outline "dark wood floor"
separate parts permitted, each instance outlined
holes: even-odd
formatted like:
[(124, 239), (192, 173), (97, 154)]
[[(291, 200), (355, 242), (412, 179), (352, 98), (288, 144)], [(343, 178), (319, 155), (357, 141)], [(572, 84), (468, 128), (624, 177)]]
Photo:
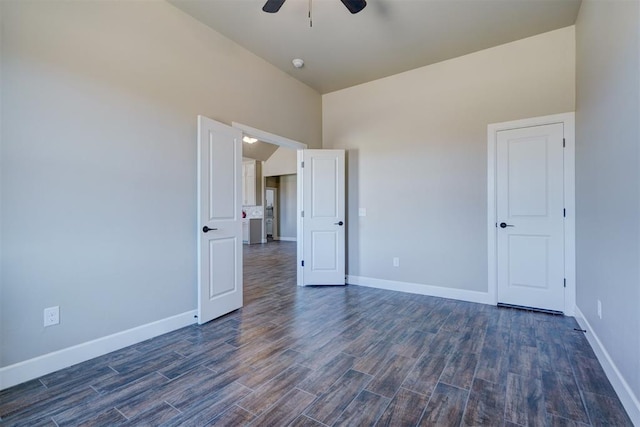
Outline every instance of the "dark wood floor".
[(296, 288), (295, 283), (295, 243), (276, 242), (265, 245), (245, 246), (245, 308), (202, 326), (193, 325), (0, 392), (0, 424), (39, 426), (85, 425), (251, 425), (266, 426), (383, 425), (387, 426), (438, 425), (539, 426), (632, 425), (582, 333), (577, 331), (574, 319), (355, 286)]

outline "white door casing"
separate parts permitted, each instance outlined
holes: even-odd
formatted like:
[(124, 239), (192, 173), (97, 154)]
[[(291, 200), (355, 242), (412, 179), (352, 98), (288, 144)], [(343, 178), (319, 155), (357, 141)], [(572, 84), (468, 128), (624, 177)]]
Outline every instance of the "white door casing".
[(345, 154), (344, 150), (302, 150), (302, 212), (301, 216), (302, 228), (302, 272), (304, 285), (345, 285)]
[(198, 116), (198, 270), (198, 323), (202, 324), (242, 307), (243, 301), (242, 256), (242, 211), (241, 206), (242, 184), (242, 131), (202, 116)]
[(488, 230), (489, 294), (495, 302), (563, 312), (573, 316), (575, 309), (575, 214), (574, 113), (561, 114), (488, 125)]
[(497, 135), (497, 206), (497, 242), (498, 302), (562, 312), (564, 308), (564, 218), (563, 123), (499, 131)]

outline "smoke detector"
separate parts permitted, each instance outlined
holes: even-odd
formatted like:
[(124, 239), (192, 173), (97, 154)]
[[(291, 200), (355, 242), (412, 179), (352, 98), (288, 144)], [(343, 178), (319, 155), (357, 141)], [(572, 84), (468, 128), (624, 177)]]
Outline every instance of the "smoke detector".
[(303, 67), (304, 66), (304, 62), (303, 60), (299, 58), (296, 58), (292, 60), (292, 62), (295, 68), (299, 69)]

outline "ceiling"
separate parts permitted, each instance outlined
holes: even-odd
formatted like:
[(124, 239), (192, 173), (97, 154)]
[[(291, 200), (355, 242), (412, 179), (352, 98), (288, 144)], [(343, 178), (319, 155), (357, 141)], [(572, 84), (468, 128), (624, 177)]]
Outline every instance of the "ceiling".
[[(168, 0), (174, 5), (299, 80), (323, 94), (484, 49), (574, 24), (582, 0), (368, 0), (368, 6), (361, 12), (353, 16), (339, 0), (312, 0), (313, 28), (308, 23), (309, 0), (287, 0), (278, 13), (269, 15), (261, 10), (265, 0)], [(302, 69), (294, 68), (291, 61), (295, 58), (301, 58), (306, 62)]]
[(243, 142), (242, 147), (242, 152), (243, 158), (247, 158), (255, 160), (263, 161), (267, 161), (271, 156), (280, 146), (261, 141), (256, 141), (255, 143), (251, 144)]

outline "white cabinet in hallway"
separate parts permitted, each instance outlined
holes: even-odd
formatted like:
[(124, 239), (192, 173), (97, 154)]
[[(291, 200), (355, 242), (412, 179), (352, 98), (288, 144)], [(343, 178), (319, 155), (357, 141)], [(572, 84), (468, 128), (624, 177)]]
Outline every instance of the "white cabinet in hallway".
[(247, 219), (243, 219), (242, 224), (242, 239), (243, 243), (248, 243), (249, 239), (249, 220)]

